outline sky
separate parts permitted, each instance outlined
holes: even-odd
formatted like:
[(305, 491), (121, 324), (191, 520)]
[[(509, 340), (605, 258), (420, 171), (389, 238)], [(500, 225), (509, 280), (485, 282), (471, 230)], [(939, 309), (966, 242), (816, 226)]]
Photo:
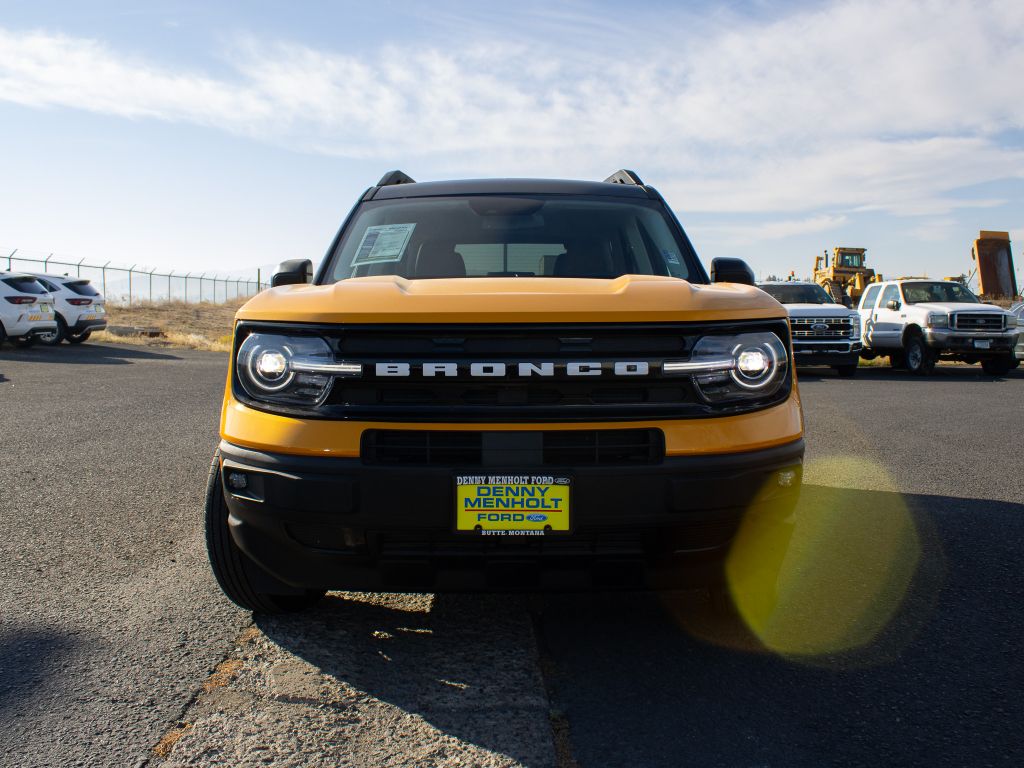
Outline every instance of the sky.
[(398, 167), (418, 180), (483, 177), (603, 178), (619, 168), (631, 168), (665, 195), (706, 264), (719, 255), (744, 257), (759, 275), (808, 274), (815, 255), (835, 246), (867, 247), (869, 263), (884, 274), (956, 275), (971, 271), (970, 247), (980, 229), (1010, 230), (1019, 266), (1024, 265), (1024, 9), (1021, 0), (916, 2), (485, 2), (186, 2), (162, 0), (140, 3), (0, 0), (0, 250), (0, 259), (12, 250), (155, 268), (237, 274), (292, 258), (320, 259), (350, 206), (385, 172)]

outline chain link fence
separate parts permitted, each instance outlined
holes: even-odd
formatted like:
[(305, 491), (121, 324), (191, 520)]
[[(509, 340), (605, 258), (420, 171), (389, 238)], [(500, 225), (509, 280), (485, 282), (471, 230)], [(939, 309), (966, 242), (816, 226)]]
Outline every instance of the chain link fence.
[(76, 262), (49, 255), (29, 253), (7, 248), (0, 251), (0, 268), (10, 271), (64, 275), (89, 279), (107, 300), (130, 304), (141, 301), (165, 301), (174, 300), (194, 303), (205, 302), (221, 303), (254, 295), (269, 286), (264, 277), (270, 278), (270, 269), (258, 268), (254, 273), (231, 275), (195, 271), (183, 272), (175, 270), (163, 272), (141, 268), (137, 265), (127, 266), (111, 263), (99, 264), (87, 263), (84, 259)]

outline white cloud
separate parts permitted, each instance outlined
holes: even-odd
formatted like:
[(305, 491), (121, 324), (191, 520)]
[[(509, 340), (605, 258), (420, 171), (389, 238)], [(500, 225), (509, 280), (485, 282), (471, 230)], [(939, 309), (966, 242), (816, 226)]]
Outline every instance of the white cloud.
[(383, 168), (401, 162), (416, 176), (491, 175), (571, 175), (598, 178), (620, 166), (634, 167), (660, 186), (675, 207), (694, 212), (834, 212), (782, 222), (761, 232), (766, 238), (794, 223), (833, 221), (837, 210), (876, 209), (907, 215), (943, 216), (956, 208), (1000, 202), (964, 198), (957, 189), (998, 179), (1024, 176), (1024, 151), (1002, 144), (999, 135), (1024, 128), (1024, 4), (1017, 1), (959, 2), (836, 3), (766, 22), (732, 18), (691, 31), (655, 31), (647, 50), (605, 53), (606, 30), (591, 28), (593, 43), (582, 33), (569, 54), (562, 40), (504, 43), (482, 36), (465, 45), (385, 47), (367, 59), (292, 43), (243, 40), (228, 53), (229, 76), (175, 70), (115, 51), (98, 41), (43, 32), (20, 34), (0, 29), (0, 99), (34, 107), (67, 107), (126, 117), (188, 122), (250, 136), (305, 151), (379, 160)]
[(752, 245), (766, 241), (779, 240), (801, 235), (831, 231), (847, 223), (847, 217), (843, 215), (818, 215), (801, 219), (775, 220), (756, 225), (738, 224), (728, 224), (708, 226), (693, 226), (689, 228), (692, 236), (727, 246), (739, 246)]

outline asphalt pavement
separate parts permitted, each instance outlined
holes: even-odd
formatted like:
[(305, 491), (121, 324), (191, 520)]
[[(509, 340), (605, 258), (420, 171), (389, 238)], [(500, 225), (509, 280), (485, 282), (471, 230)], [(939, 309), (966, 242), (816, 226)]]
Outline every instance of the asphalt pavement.
[(129, 765), (575, 766), (1018, 765), (1024, 762), (1021, 639), (1024, 624), (1023, 371), (993, 381), (975, 368), (942, 366), (933, 378), (918, 379), (883, 368), (864, 368), (854, 381), (809, 372), (800, 376), (809, 436), (804, 498), (785, 534), (766, 539), (755, 526), (742, 539), (772, 546), (737, 546), (730, 570), (737, 610), (730, 614), (701, 593), (495, 596), (333, 594), (310, 615), (252, 619), (222, 598), (206, 566), (201, 527), (203, 485), (214, 444), (226, 359), (220, 354), (87, 343), (75, 348), (0, 350), (0, 766)]

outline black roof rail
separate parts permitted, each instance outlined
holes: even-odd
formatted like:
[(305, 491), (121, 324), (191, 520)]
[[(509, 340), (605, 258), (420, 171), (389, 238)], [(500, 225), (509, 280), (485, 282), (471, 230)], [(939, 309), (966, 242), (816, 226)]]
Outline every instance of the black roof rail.
[(380, 180), (377, 185), (377, 187), (403, 184), (416, 183), (415, 180), (400, 170), (394, 170), (385, 174)]
[(617, 171), (603, 181), (606, 183), (612, 183), (644, 186), (644, 182), (634, 171), (626, 169), (622, 169)]

